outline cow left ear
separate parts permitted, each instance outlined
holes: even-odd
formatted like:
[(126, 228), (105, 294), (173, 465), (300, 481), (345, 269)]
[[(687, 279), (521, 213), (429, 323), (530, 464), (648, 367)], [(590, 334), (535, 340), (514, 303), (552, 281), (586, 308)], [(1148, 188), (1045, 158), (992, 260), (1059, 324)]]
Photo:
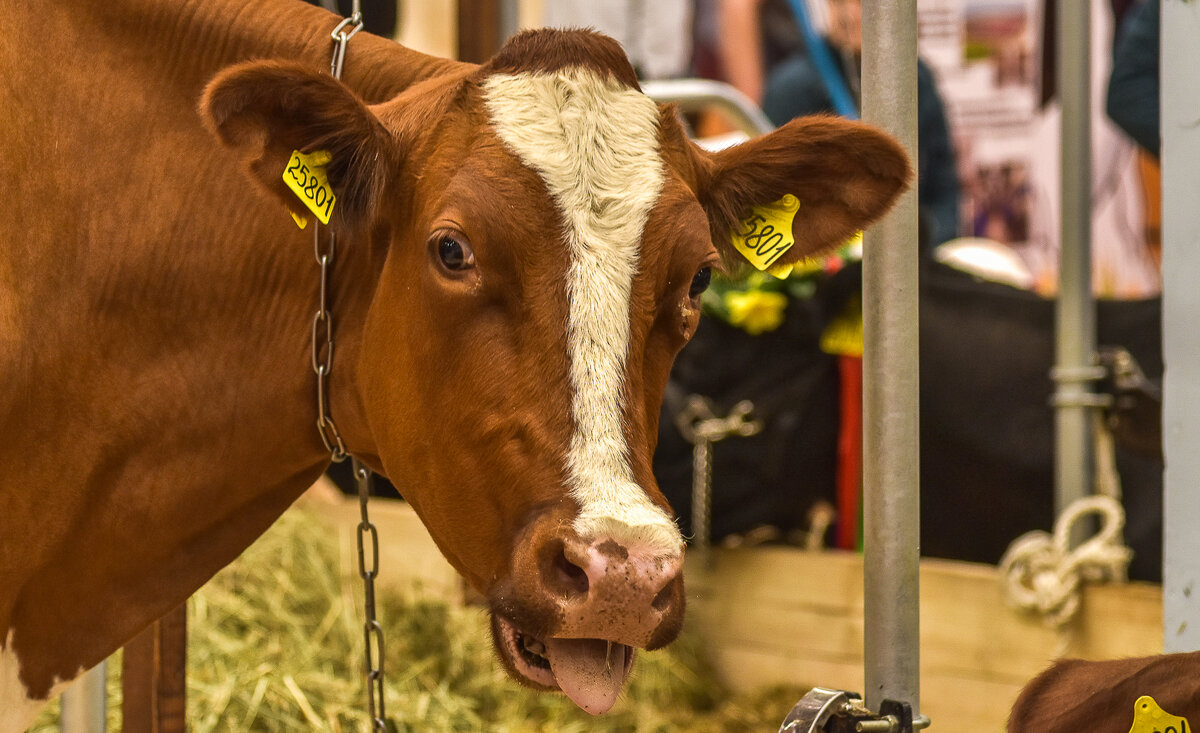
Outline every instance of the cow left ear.
[(790, 193), (800, 202), (791, 225), (795, 244), (773, 264), (786, 264), (836, 248), (884, 214), (908, 185), (913, 175), (906, 154), (897, 141), (869, 124), (828, 116), (801, 117), (770, 133), (716, 153), (698, 152), (698, 196), (709, 217), (714, 243), (727, 259), (741, 259), (732, 245), (732, 237), (752, 215), (755, 207), (771, 205)]
[(353, 230), (365, 224), (385, 183), (388, 135), (376, 116), (347, 87), (327, 73), (320, 73), (292, 62), (256, 61), (231, 66), (216, 76), (205, 88), (200, 107), (203, 118), (221, 142), (238, 153), (254, 179), (296, 214), (307, 214), (305, 206), (285, 184), (282, 177), (294, 150), (309, 153), (319, 150), (329, 151), (331, 157), (325, 167), (328, 182), (338, 198), (331, 214), (334, 227)]

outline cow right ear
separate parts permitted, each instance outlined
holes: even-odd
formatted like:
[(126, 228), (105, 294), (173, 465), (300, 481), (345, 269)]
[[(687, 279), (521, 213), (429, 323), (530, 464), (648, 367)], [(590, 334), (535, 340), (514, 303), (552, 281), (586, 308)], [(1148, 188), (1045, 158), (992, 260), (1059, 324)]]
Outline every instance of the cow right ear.
[(283, 175), (294, 150), (309, 153), (319, 150), (329, 151), (330, 158), (325, 168), (328, 181), (337, 197), (330, 222), (337, 230), (352, 231), (364, 227), (386, 182), (389, 136), (377, 117), (342, 83), (326, 73), (316, 72), (296, 63), (277, 61), (253, 61), (226, 68), (206, 86), (199, 109), (207, 124), (221, 142), (236, 152), (248, 169), (252, 178), (296, 214), (308, 214), (305, 204), (284, 184)]
[(882, 131), (867, 124), (829, 116), (814, 116), (795, 119), (773, 132), (713, 154), (692, 145), (699, 174), (699, 198), (709, 218), (714, 243), (729, 262), (742, 262), (742, 256), (735, 249), (730, 235), (744, 228), (757, 207), (777, 206), (785, 195), (791, 195), (799, 206), (791, 218), (791, 232), (795, 245), (778, 255), (775, 264), (788, 264), (832, 250), (887, 212), (899, 195), (908, 187), (912, 173), (906, 153), (899, 143)]

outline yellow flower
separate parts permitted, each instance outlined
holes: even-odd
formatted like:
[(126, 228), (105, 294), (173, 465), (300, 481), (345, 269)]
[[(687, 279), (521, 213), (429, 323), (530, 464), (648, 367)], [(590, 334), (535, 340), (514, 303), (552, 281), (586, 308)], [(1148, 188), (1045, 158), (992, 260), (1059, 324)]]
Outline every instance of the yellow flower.
[(740, 328), (753, 335), (775, 330), (782, 324), (788, 297), (782, 293), (752, 290), (743, 292), (739, 291), (730, 291), (725, 294), (725, 305), (728, 310), (730, 324)]

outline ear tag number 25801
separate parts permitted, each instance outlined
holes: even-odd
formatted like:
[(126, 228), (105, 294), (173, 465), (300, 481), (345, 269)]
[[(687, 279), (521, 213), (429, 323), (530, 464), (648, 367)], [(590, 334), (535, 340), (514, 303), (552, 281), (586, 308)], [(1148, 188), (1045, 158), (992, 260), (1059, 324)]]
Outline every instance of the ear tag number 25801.
[(733, 234), (732, 241), (736, 249), (759, 270), (769, 270), (783, 254), (794, 245), (795, 241), (792, 233), (792, 223), (801, 203), (795, 196), (788, 194), (772, 204), (754, 206), (750, 217), (742, 222), (738, 231)]
[[(336, 199), (327, 179), (325, 167), (331, 160), (329, 151), (319, 150), (308, 154), (294, 150), (282, 177), (285, 184), (323, 224), (328, 224)], [(300, 222), (304, 219), (293, 214), (297, 224), (304, 228)]]

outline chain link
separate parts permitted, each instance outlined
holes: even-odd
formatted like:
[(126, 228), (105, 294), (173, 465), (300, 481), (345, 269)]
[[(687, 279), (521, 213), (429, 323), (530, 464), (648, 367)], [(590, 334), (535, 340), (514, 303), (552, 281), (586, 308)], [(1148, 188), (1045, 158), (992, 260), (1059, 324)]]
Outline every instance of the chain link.
[(349, 39), (363, 28), (363, 22), (358, 0), (355, 0), (352, 15), (342, 20), (331, 33), (331, 37), (334, 43), (334, 50), (331, 65), (331, 72), (335, 78), (341, 78), (346, 49)]

